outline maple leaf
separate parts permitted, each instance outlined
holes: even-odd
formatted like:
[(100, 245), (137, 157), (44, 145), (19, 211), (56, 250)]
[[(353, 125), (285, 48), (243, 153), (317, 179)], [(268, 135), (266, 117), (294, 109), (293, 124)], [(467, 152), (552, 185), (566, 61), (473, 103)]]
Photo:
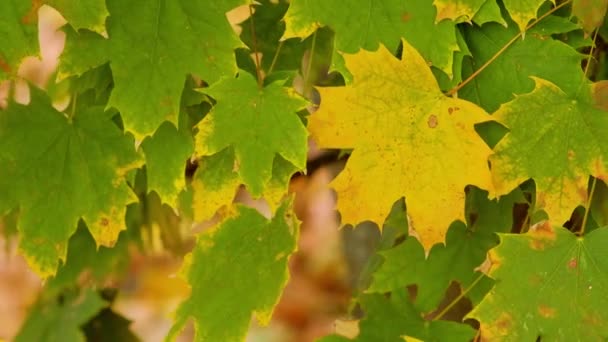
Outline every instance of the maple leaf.
[(492, 191), (491, 176), (486, 162), (491, 151), (474, 131), (474, 124), (490, 120), (490, 116), (473, 103), (444, 96), (424, 60), (407, 41), (403, 41), (403, 58), (397, 59), (383, 46), (376, 52), (362, 51), (354, 55), (345, 55), (347, 65), (354, 77), (352, 85), (340, 88), (320, 88), (321, 102), (320, 109), (309, 118), (309, 129), (322, 148), (355, 148), (343, 172), (332, 183), (338, 194), (338, 206), (344, 223), (357, 223), (368, 219), (381, 224), (389, 212), (393, 202), (405, 194), (408, 213), (425, 247), (443, 241), (446, 229), (454, 219), (464, 219), (464, 188), (468, 183)]
[(496, 280), (496, 285), (480, 304), (468, 315), (481, 322), (481, 336), (483, 340), (501, 340), (505, 339), (518, 341), (533, 340), (540, 336), (545, 340), (584, 341), (602, 340), (608, 333), (608, 313), (605, 309), (608, 305), (606, 294), (608, 290), (608, 259), (605, 246), (608, 242), (608, 229), (604, 228), (597, 229), (583, 237), (578, 237), (563, 227), (552, 227), (546, 222), (540, 224), (525, 234), (500, 234), (500, 245), (489, 252), (492, 263), (489, 275)]
[(27, 319), (24, 323), (14, 341), (19, 342), (42, 341), (84, 341), (85, 337), (80, 327), (91, 319), (101, 310), (108, 305), (94, 289), (86, 289), (81, 293), (76, 295), (68, 293), (63, 300), (55, 300), (51, 303), (39, 303), (32, 308)]
[(77, 31), (83, 28), (102, 34), (106, 32), (105, 23), (109, 13), (106, 7), (105, 0), (82, 0), (77, 2), (70, 0), (43, 0), (43, 2), (58, 10), (71, 26)]
[(194, 3), (190, 1), (167, 1), (142, 3), (138, 1), (110, 0), (107, 4), (110, 15), (107, 25), (109, 40), (86, 30), (79, 35), (68, 35), (68, 39), (75, 38), (77, 42), (68, 42), (67, 66), (61, 67), (62, 77), (69, 76), (68, 70), (78, 73), (110, 61), (115, 86), (112, 92), (108, 105), (115, 107), (120, 111), (126, 130), (132, 132), (140, 140), (151, 134), (165, 121), (176, 123), (178, 115), (180, 99), (186, 75), (191, 73), (201, 77), (208, 83), (213, 83), (222, 76), (235, 74), (237, 70), (234, 58), (234, 49), (242, 45), (226, 17), (226, 12), (244, 3), (244, 0), (230, 0), (218, 2)]
[(198, 156), (209, 156), (231, 146), (234, 150), (237, 171), (240, 178), (254, 196), (260, 196), (272, 177), (273, 161), (276, 155), (280, 155), (299, 170), (305, 169), (308, 132), (295, 112), (306, 107), (307, 102), (292, 89), (281, 86), (278, 81), (259, 89), (254, 76), (242, 71), (238, 78), (227, 78), (201, 91), (213, 97), (217, 102), (208, 115), (196, 126), (199, 130), (195, 142), (195, 151)]
[[(536, 76), (551, 81), (568, 93), (576, 93), (583, 78), (583, 73), (580, 66), (584, 56), (568, 45), (551, 37), (552, 34), (565, 33), (579, 28), (567, 19), (550, 16), (528, 31), (525, 39), (518, 40), (496, 58), (479, 74), (458, 92), (460, 97), (477, 103), (487, 111), (492, 112), (498, 109), (500, 105), (513, 99), (514, 94), (521, 94), (529, 92), (534, 88), (534, 83), (529, 76)], [(514, 37), (518, 34), (518, 30), (512, 25), (505, 27), (495, 23), (490, 23), (483, 26), (483, 30), (473, 25), (464, 27), (464, 35), (473, 58), (465, 61), (463, 77), (467, 77), (487, 62)]]
[(191, 296), (179, 306), (176, 315), (176, 322), (169, 335), (169, 339), (173, 339), (190, 317), (194, 318), (196, 331), (195, 341), (238, 341), (244, 339), (253, 313), (262, 325), (267, 325), (275, 305), (288, 277), (287, 262), (289, 255), (296, 250), (297, 220), (289, 210), (290, 202), (286, 201), (277, 211), (272, 220), (268, 220), (258, 213), (255, 209), (239, 206), (214, 230), (200, 235), (192, 253), (186, 257), (182, 271), (192, 287)]
[(146, 157), (147, 185), (149, 191), (155, 191), (163, 201), (173, 207), (177, 207), (178, 195), (185, 187), (184, 169), (186, 160), (193, 154), (193, 143), (192, 138), (188, 133), (178, 131), (170, 122), (164, 122), (156, 131), (153, 136), (146, 138), (141, 145)]
[(77, 231), (70, 237), (68, 247), (66, 261), (58, 268), (57, 272), (54, 276), (47, 279), (44, 290), (46, 296), (53, 295), (59, 295), (64, 291), (77, 285), (82, 288), (99, 285), (107, 284), (107, 280), (127, 270), (129, 263), (129, 241), (126, 233), (121, 234), (117, 242), (111, 249), (103, 246), (97, 248), (96, 243), (84, 224), (79, 224)]
[(456, 38), (455, 23), (447, 20), (436, 23), (436, 10), (430, 0), (414, 0), (410, 1), (392, 0), (387, 1), (361, 0), (346, 6), (339, 0), (292, 0), (285, 16), (286, 28), (284, 38), (309, 36), (317, 27), (326, 25), (335, 31), (335, 48), (339, 51), (349, 53), (357, 52), (361, 48), (368, 50), (376, 50), (381, 43), (391, 51), (396, 51), (402, 37), (406, 38), (432, 65), (445, 72), (451, 78), (453, 74), (452, 66), (454, 52), (459, 50)]
[(412, 285), (416, 286), (416, 297), (412, 301), (413, 306), (421, 312), (431, 312), (438, 307), (452, 281), (457, 281), (462, 289), (469, 289), (465, 295), (475, 304), (479, 302), (492, 286), (493, 281), (480, 273), (477, 269), (484, 261), (489, 250), (498, 244), (497, 232), (510, 232), (512, 225), (512, 210), (514, 203), (524, 201), (522, 191), (517, 189), (512, 193), (497, 200), (488, 200), (487, 192), (471, 187), (467, 193), (467, 217), (475, 217), (466, 224), (454, 221), (447, 232), (445, 244), (435, 244), (427, 254), (416, 238), (407, 238), (402, 244), (378, 252), (383, 262), (374, 272), (373, 280), (366, 292), (383, 293), (402, 289)]
[[(65, 260), (68, 239), (76, 230), (78, 219), (83, 218), (98, 244), (111, 245), (115, 242), (120, 231), (124, 229), (124, 218), (127, 204), (138, 200), (123, 180), (125, 173), (141, 165), (141, 160), (135, 151), (133, 139), (122, 132), (111, 119), (112, 113), (103, 111), (102, 107), (77, 108), (71, 119), (51, 107), (50, 100), (37, 89), (32, 88), (30, 105), (25, 106), (12, 102), (0, 117), (0, 193), (4, 194), (0, 200), (0, 211), (20, 206), (19, 230), (21, 234), (20, 247), (30, 265), (42, 276), (54, 274), (59, 259)], [(33, 142), (28, 137), (37, 137)]]
[(549, 81), (534, 78), (537, 87), (530, 93), (517, 96), (513, 101), (504, 105), (493, 115), (496, 120), (511, 130), (495, 147), (495, 153), (490, 157), (497, 196), (507, 192), (529, 178), (534, 178), (537, 188), (537, 208), (545, 210), (551, 219), (560, 222), (565, 222), (577, 205), (585, 204), (587, 199), (587, 185), (589, 175), (608, 180), (606, 169), (608, 153), (604, 139), (608, 134), (608, 111), (605, 105), (606, 92), (608, 81), (581, 85), (581, 93), (577, 96), (568, 95)]
[(2, 0), (0, 4), (0, 42), (0, 80), (8, 78), (17, 74), (19, 66), (24, 58), (38, 53), (38, 32), (37, 28), (38, 20), (37, 12), (41, 5), (40, 1), (17, 0)]
[[(471, 341), (475, 336), (475, 330), (469, 326), (458, 322), (438, 320), (427, 320), (423, 319), (424, 314), (416, 310), (409, 300), (407, 292), (402, 289), (391, 293), (390, 297), (380, 294), (367, 294), (360, 296), (359, 300), (362, 309), (365, 313), (365, 317), (359, 323), (359, 335), (352, 340), (362, 342), (383, 341)], [(343, 337), (342, 339), (331, 337), (319, 340), (323, 342), (338, 341), (351, 341)]]

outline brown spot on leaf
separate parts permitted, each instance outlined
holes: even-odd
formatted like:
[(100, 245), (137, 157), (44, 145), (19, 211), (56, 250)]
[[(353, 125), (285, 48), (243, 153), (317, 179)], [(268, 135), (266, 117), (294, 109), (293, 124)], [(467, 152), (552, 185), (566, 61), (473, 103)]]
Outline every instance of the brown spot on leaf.
[(608, 111), (608, 81), (602, 81), (595, 83), (592, 87), (592, 94), (594, 103), (597, 108), (604, 111)]
[(545, 250), (548, 244), (552, 244), (556, 237), (555, 232), (549, 221), (543, 221), (536, 224), (531, 228), (529, 233), (531, 238), (530, 241), (530, 248), (537, 250)]
[(511, 331), (512, 322), (512, 318), (508, 313), (504, 312), (503, 312), (494, 323), (494, 325), (498, 333), (497, 336), (506, 336), (509, 331)]
[(408, 22), (411, 18), (411, 14), (407, 12), (403, 12), (405, 13), (402, 13), (401, 17), (401, 21), (404, 22)]
[(568, 266), (570, 269), (574, 269), (577, 268), (578, 264), (577, 260), (573, 258), (568, 261)]
[(11, 71), (11, 69), (7, 62), (0, 58), (0, 69), (6, 73), (9, 74)]
[(109, 223), (110, 223), (108, 218), (104, 217), (100, 220), (101, 225), (105, 227), (109, 225)]
[(573, 160), (575, 156), (575, 152), (571, 150), (568, 150), (567, 155), (568, 153), (568, 158), (571, 162)]
[(438, 119), (436, 115), (432, 114), (431, 114), (428, 119), (427, 123), (430, 128), (434, 128), (437, 127), (438, 123)]
[(542, 317), (547, 318), (551, 318), (555, 316), (555, 309), (545, 305), (541, 304), (538, 307), (538, 312)]

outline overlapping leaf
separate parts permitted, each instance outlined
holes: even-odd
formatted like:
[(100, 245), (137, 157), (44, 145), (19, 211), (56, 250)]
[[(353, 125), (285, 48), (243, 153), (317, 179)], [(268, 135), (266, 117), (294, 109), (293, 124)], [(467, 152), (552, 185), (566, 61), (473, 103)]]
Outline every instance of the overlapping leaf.
[(444, 19), (449, 19), (457, 21), (469, 21), (473, 20), (479, 25), (491, 21), (502, 22), (502, 18), (500, 14), (500, 9), (495, 0), (434, 0), (433, 4), (437, 7), (437, 21), (440, 21)]
[(39, 1), (23, 0), (3, 0), (0, 4), (0, 81), (16, 74), (22, 59), (29, 56), (38, 54), (38, 37), (37, 32), (38, 17), (37, 12), (41, 4)]
[(195, 149), (197, 156), (211, 156), (230, 146), (234, 149), (235, 161), (232, 166), (238, 173), (240, 179), (254, 196), (261, 196), (272, 176), (274, 156), (279, 155), (300, 170), (304, 169), (306, 161), (307, 139), (307, 132), (296, 112), (305, 107), (306, 101), (290, 89), (283, 87), (278, 81), (259, 89), (254, 77), (245, 72), (241, 72), (238, 78), (227, 78), (202, 91), (214, 98), (217, 102), (210, 113), (196, 126), (199, 131), (196, 137)]
[(517, 25), (521, 31), (525, 31), (528, 24), (531, 20), (537, 18), (537, 13), (541, 6), (546, 0), (504, 0), (504, 5), (508, 12), (510, 16)]
[(44, 0), (43, 2), (51, 6), (60, 12), (61, 14), (76, 31), (82, 28), (88, 29), (101, 34), (106, 32), (105, 23), (109, 13), (106, 7), (105, 0), (87, 0), (83, 1), (61, 0)]
[[(525, 39), (517, 41), (495, 59), (478, 75), (469, 83), (459, 91), (459, 96), (477, 103), (489, 112), (497, 110), (500, 105), (511, 100), (515, 94), (521, 94), (531, 91), (535, 86), (530, 76), (535, 76), (551, 81), (568, 93), (575, 93), (583, 77), (580, 65), (583, 55), (579, 54), (576, 50), (562, 42), (553, 39), (550, 35), (574, 30), (578, 27), (563, 18), (549, 17), (527, 33)], [(512, 26), (507, 28), (495, 23), (485, 24), (482, 28), (471, 26), (466, 26), (464, 31), (467, 44), (474, 58), (465, 61), (464, 70), (464, 77), (469, 76), (488, 61), (518, 33), (517, 29)]]
[(606, 247), (608, 240), (608, 229), (601, 228), (579, 238), (564, 228), (551, 226), (546, 223), (523, 235), (501, 235), (501, 244), (490, 253), (493, 265), (489, 275), (497, 280), (495, 287), (470, 315), (481, 322), (481, 338), (487, 340), (535, 340), (539, 336), (544, 340), (583, 341), (601, 340), (608, 335), (608, 298), (606, 294), (608, 290), (608, 251)]
[(80, 294), (71, 294), (61, 301), (55, 300), (51, 303), (41, 303), (33, 308), (15, 340), (17, 342), (43, 341), (54, 342), (85, 342), (85, 337), (80, 327), (97, 314), (100, 310), (108, 305), (99, 295), (96, 291), (89, 289)]
[(55, 276), (49, 278), (45, 285), (45, 295), (56, 295), (67, 289), (72, 289), (76, 287), (86, 287), (90, 286), (103, 285), (106, 280), (112, 279), (126, 269), (128, 265), (128, 243), (126, 234), (122, 234), (116, 244), (113, 248), (100, 247), (98, 250), (95, 241), (83, 223), (78, 229), (76, 233), (70, 238), (68, 248), (66, 262), (59, 267)]
[(417, 285), (416, 297), (413, 306), (421, 312), (429, 312), (436, 309), (452, 281), (457, 281), (463, 290), (470, 287), (467, 296), (475, 303), (479, 301), (492, 285), (488, 278), (478, 279), (481, 275), (476, 269), (485, 261), (487, 251), (498, 243), (495, 232), (510, 232), (512, 224), (512, 210), (514, 203), (524, 201), (521, 192), (515, 191), (507, 196), (502, 197), (500, 201), (487, 199), (487, 193), (476, 189), (471, 189), (467, 198), (468, 215), (475, 218), (466, 226), (460, 222), (453, 223), (447, 233), (445, 245), (437, 244), (426, 254), (423, 248), (415, 239), (409, 238), (404, 243), (380, 253), (384, 262), (374, 273), (373, 282), (367, 291), (381, 293), (401, 289), (410, 285)]
[(152, 137), (148, 137), (143, 141), (142, 146), (146, 159), (146, 164), (148, 187), (149, 191), (155, 191), (163, 201), (173, 207), (177, 206), (178, 195), (186, 187), (184, 171), (186, 160), (193, 154), (193, 145), (192, 138), (187, 133), (178, 131), (171, 123), (165, 121), (157, 130)]
[(535, 79), (536, 87), (531, 93), (518, 96), (511, 102), (502, 106), (493, 117), (511, 130), (495, 148), (495, 154), (491, 157), (492, 171), (497, 193), (502, 194), (510, 191), (528, 178), (533, 178), (537, 186), (537, 209), (544, 209), (552, 220), (558, 224), (566, 222), (577, 205), (586, 204), (588, 176), (592, 175), (604, 180), (608, 178), (607, 174), (608, 148), (603, 140), (608, 134), (608, 111), (605, 106), (607, 98), (605, 92), (608, 85), (605, 81), (591, 85), (581, 85), (579, 96), (568, 95), (552, 83), (541, 79)]
[(480, 26), (486, 23), (491, 22), (495, 22), (503, 25), (504, 26), (508, 26), (502, 15), (501, 10), (497, 3), (491, 0), (489, 0), (484, 2), (480, 9), (478, 10), (473, 18), (474, 23)]
[(464, 188), (468, 183), (492, 191), (492, 186), (487, 161), (490, 151), (474, 130), (474, 124), (491, 119), (489, 115), (472, 103), (443, 96), (424, 59), (404, 40), (402, 60), (396, 59), (383, 46), (376, 52), (362, 51), (355, 55), (345, 55), (347, 65), (354, 77), (352, 85), (340, 88), (323, 88), (319, 90), (322, 98), (320, 109), (309, 118), (309, 129), (322, 148), (355, 148), (345, 169), (332, 183), (338, 194), (338, 206), (344, 223), (356, 223), (366, 220), (382, 223), (389, 212), (393, 202), (405, 195), (409, 216), (425, 247), (444, 240), (445, 231), (454, 219), (464, 219)]
[(233, 50), (241, 44), (226, 18), (226, 12), (242, 4), (243, 0), (232, 0), (217, 2), (194, 3), (190, 1), (166, 1), (141, 3), (137, 1), (112, 0), (107, 2), (110, 15), (107, 25), (109, 40), (89, 32), (80, 33), (84, 36), (74, 36), (78, 41), (70, 44), (84, 49), (84, 59), (74, 52), (70, 53), (67, 69), (82, 71), (110, 60), (115, 87), (110, 98), (109, 106), (114, 106), (121, 112), (126, 130), (131, 131), (139, 138), (150, 135), (166, 120), (176, 123), (178, 114), (180, 97), (186, 75), (192, 73), (211, 83), (226, 75), (232, 75), (237, 71)]
[(356, 52), (361, 48), (368, 50), (376, 50), (380, 44), (386, 46), (390, 51), (395, 52), (402, 37), (408, 40), (422, 55), (426, 61), (448, 74), (452, 76), (453, 53), (459, 50), (456, 39), (455, 26), (454, 22), (446, 20), (436, 23), (437, 11), (430, 0), (418, 0), (408, 1), (392, 0), (386, 1), (364, 0), (353, 1), (346, 7), (341, 0), (293, 0), (285, 16), (286, 30), (284, 37), (305, 37), (309, 35), (319, 26), (328, 26), (336, 32), (336, 50), (348, 53)]
[(606, 12), (608, 8), (608, 1), (604, 0), (574, 0), (572, 7), (572, 14), (578, 17), (586, 31), (590, 32), (602, 25)]
[[(116, 240), (119, 232), (124, 229), (124, 217), (127, 203), (137, 200), (123, 180), (125, 173), (139, 166), (141, 161), (134, 149), (133, 139), (123, 134), (111, 119), (111, 114), (98, 107), (77, 107), (72, 118), (55, 110), (45, 96), (38, 90), (32, 89), (31, 103), (27, 106), (11, 103), (5, 112), (0, 113), (0, 191), (3, 195), (0, 201), (0, 209), (4, 210), (18, 206), (20, 210), (19, 228), (21, 236), (20, 248), (32, 266), (44, 277), (54, 273), (59, 259), (65, 259), (68, 239), (75, 232), (79, 218), (84, 219), (97, 243), (103, 245), (112, 245)], [(37, 143), (31, 143), (31, 137), (35, 137)]]
[[(360, 323), (360, 333), (353, 341), (365, 342), (384, 341), (408, 341), (412, 338), (424, 341), (470, 341), (475, 335), (475, 330), (467, 325), (449, 321), (426, 321), (409, 301), (407, 291), (401, 290), (395, 292), (388, 298), (380, 294), (362, 295), (359, 300), (366, 316)], [(340, 339), (329, 337), (321, 341), (350, 341), (346, 338)]]
[(178, 308), (175, 325), (170, 335), (172, 337), (176, 335), (190, 317), (194, 319), (196, 331), (195, 341), (240, 341), (244, 338), (253, 315), (263, 325), (268, 324), (274, 307), (287, 279), (287, 262), (289, 255), (296, 249), (297, 221), (289, 209), (289, 202), (285, 202), (277, 211), (273, 220), (267, 220), (254, 209), (238, 206), (236, 211), (211, 232), (202, 234), (198, 239), (193, 253), (187, 257), (186, 268), (186, 276), (192, 288), (190, 297)]

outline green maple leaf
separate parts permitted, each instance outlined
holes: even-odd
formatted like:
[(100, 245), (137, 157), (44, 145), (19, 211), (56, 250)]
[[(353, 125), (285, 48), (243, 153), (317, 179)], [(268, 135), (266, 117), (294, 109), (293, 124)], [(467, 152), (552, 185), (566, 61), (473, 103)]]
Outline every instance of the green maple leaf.
[(175, 208), (177, 205), (179, 193), (186, 187), (184, 171), (186, 160), (193, 154), (193, 145), (192, 138), (187, 133), (178, 131), (171, 123), (165, 121), (156, 131), (153, 136), (146, 138), (142, 143), (142, 148), (145, 154), (148, 186), (148, 191), (155, 191), (164, 202)]
[(66, 295), (62, 301), (53, 298), (52, 302), (42, 302), (34, 306), (28, 317), (14, 341), (19, 342), (41, 341), (50, 342), (85, 342), (85, 337), (81, 328), (87, 321), (95, 316), (100, 310), (108, 305), (99, 295), (95, 290), (89, 289), (78, 295), (70, 294)]
[[(365, 312), (365, 317), (359, 324), (360, 334), (353, 340), (361, 342), (390, 341), (400, 342), (409, 340), (413, 338), (424, 341), (471, 341), (475, 335), (476, 331), (468, 325), (455, 322), (438, 320), (434, 321), (428, 321), (423, 318), (421, 313), (416, 310), (409, 301), (407, 291), (401, 290), (392, 293), (389, 298), (380, 294), (374, 294), (362, 295), (359, 299), (362, 308)], [(320, 341), (350, 341), (344, 338), (337, 339), (332, 336)]]
[[(280, 41), (285, 29), (285, 23), (282, 19), (289, 5), (286, 0), (277, 1), (269, 0), (264, 0), (260, 1), (256, 1), (255, 11), (252, 17), (239, 24), (242, 30), (240, 35), (241, 39), (250, 49), (249, 53), (254, 50), (261, 53), (261, 66), (267, 73), (272, 66), (272, 71), (291, 70), (296, 70), (301, 66), (301, 62), (306, 46), (302, 44), (300, 39), (291, 39)], [(255, 36), (253, 35), (252, 28), (254, 28)], [(246, 56), (251, 59), (249, 54)]]
[[(466, 226), (461, 222), (453, 223), (446, 234), (446, 244), (436, 244), (427, 255), (418, 241), (411, 237), (401, 244), (380, 252), (381, 264), (374, 272), (372, 284), (366, 292), (381, 293), (398, 290), (410, 285), (416, 285), (417, 290), (413, 306), (421, 312), (429, 312), (437, 308), (451, 282), (456, 280), (460, 285), (462, 290), (467, 289), (467, 297), (474, 303), (479, 302), (491, 287), (492, 281), (475, 270), (486, 260), (486, 252), (499, 243), (495, 232), (510, 232), (513, 223), (512, 213), (513, 205), (524, 201), (523, 194), (519, 189), (499, 200), (488, 200), (487, 192), (471, 187), (467, 194), (466, 210), (469, 221)], [(383, 234), (387, 233), (385, 226)], [(388, 218), (385, 225), (389, 223)]]
[(500, 195), (510, 191), (528, 178), (533, 178), (537, 187), (537, 209), (544, 209), (554, 222), (562, 223), (566, 221), (577, 206), (585, 204), (587, 200), (587, 185), (589, 175), (605, 180), (608, 157), (608, 150), (603, 138), (608, 136), (608, 111), (606, 91), (608, 87), (608, 81), (582, 85), (578, 96), (568, 95), (552, 83), (541, 79), (536, 79), (536, 88), (530, 93), (517, 96), (515, 100), (504, 105), (493, 115), (496, 120), (511, 130), (496, 146), (490, 159), (496, 192)]
[[(551, 34), (573, 30), (576, 26), (564, 19), (551, 19), (547, 18), (527, 33), (525, 39), (520, 39), (503, 52), (486, 68), (469, 83), (459, 91), (459, 97), (475, 102), (490, 112), (497, 110), (500, 105), (511, 100), (515, 94), (522, 94), (531, 91), (534, 87), (534, 83), (530, 76), (535, 76), (551, 81), (568, 93), (576, 93), (583, 76), (580, 65), (583, 55), (579, 54), (576, 50), (564, 43), (553, 39)], [(465, 60), (463, 77), (466, 78), (488, 61), (518, 33), (517, 29), (511, 25), (507, 28), (495, 23), (488, 23), (481, 28), (474, 26), (466, 26), (464, 31), (466, 40), (473, 58)]]
[[(67, 241), (77, 228), (77, 223), (80, 218), (84, 219), (98, 244), (111, 246), (116, 240), (119, 232), (124, 229), (124, 218), (127, 204), (137, 200), (123, 179), (125, 173), (141, 165), (141, 161), (134, 149), (134, 140), (122, 132), (111, 119), (112, 114), (99, 107), (77, 107), (72, 118), (52, 108), (49, 100), (38, 90), (32, 88), (29, 106), (12, 103), (0, 116), (0, 193), (4, 194), (0, 201), (0, 211), (20, 206), (19, 230), (21, 234), (20, 247), (31, 266), (43, 276), (54, 274), (59, 259), (66, 259)], [(36, 137), (34, 142), (29, 137)]]
[(447, 20), (436, 23), (436, 10), (431, 1), (427, 0), (415, 0), (406, 2), (399, 0), (380, 1), (370, 0), (360, 0), (349, 2), (347, 7), (341, 0), (293, 0), (285, 16), (286, 26), (285, 38), (309, 36), (318, 26), (328, 26), (336, 32), (335, 45), (336, 50), (348, 53), (355, 53), (361, 48), (372, 51), (377, 50), (380, 43), (394, 53), (403, 37), (419, 51), (426, 61), (443, 71), (451, 77), (453, 73), (452, 66), (454, 52), (459, 50), (456, 39), (455, 26), (454, 22)]
[(446, 245), (438, 244), (433, 247), (426, 259), (423, 247), (414, 239), (410, 238), (404, 243), (394, 248), (380, 253), (385, 261), (374, 274), (374, 280), (368, 291), (381, 293), (402, 288), (409, 285), (417, 285), (417, 291), (416, 299), (413, 304), (416, 309), (422, 312), (429, 312), (437, 308), (444, 296), (445, 292), (452, 281), (458, 281), (463, 290), (470, 286), (474, 286), (467, 295), (475, 301), (479, 300), (491, 286), (491, 281), (485, 277), (478, 279), (482, 274), (474, 270), (484, 262), (487, 251), (497, 243), (493, 232), (477, 233), (468, 229), (461, 223), (454, 223), (447, 232)]
[(595, 230), (584, 237), (578, 237), (564, 228), (551, 226), (545, 222), (523, 235), (501, 234), (501, 244), (491, 251), (490, 258), (493, 264), (489, 275), (496, 280), (496, 285), (470, 315), (481, 322), (481, 337), (485, 340), (506, 340), (521, 341), (536, 340), (538, 335), (544, 340), (575, 341), (588, 341), (601, 340), (608, 336), (608, 314), (607, 310), (608, 275), (608, 229), (604, 228)]
[(25, 57), (38, 54), (38, 29), (37, 31), (38, 18), (37, 13), (41, 3), (37, 1), (17, 0), (4, 0), (0, 2), (0, 43), (0, 80), (15, 76), (21, 62)]
[(61, 13), (61, 14), (76, 31), (83, 28), (100, 33), (104, 33), (106, 30), (105, 23), (109, 13), (106, 7), (105, 0), (92, 0), (78, 1), (78, 2), (70, 0), (43, 0), (43, 2), (53, 7)]
[(77, 32), (68, 25), (62, 28), (66, 35), (66, 40), (64, 49), (61, 56), (57, 70), (56, 80), (58, 82), (72, 76), (80, 76), (91, 70), (100, 66), (107, 62), (107, 40), (97, 33), (84, 29)]
[(84, 224), (81, 224), (76, 232), (69, 240), (66, 262), (61, 265), (58, 269), (56, 275), (48, 279), (45, 285), (45, 295), (55, 295), (66, 289), (70, 289), (77, 285), (84, 288), (93, 285), (103, 285), (105, 280), (110, 279), (123, 271), (127, 268), (129, 262), (127, 234), (121, 234), (115, 246), (109, 248), (102, 246), (97, 248), (95, 241)]
[(211, 84), (222, 76), (233, 75), (237, 71), (234, 59), (234, 49), (242, 45), (226, 18), (226, 12), (244, 3), (244, 0), (231, 0), (216, 2), (194, 3), (187, 0), (151, 2), (142, 3), (138, 1), (110, 0), (107, 4), (110, 14), (107, 26), (109, 40), (88, 31), (67, 37), (76, 38), (76, 42), (68, 42), (69, 50), (66, 66), (60, 67), (63, 76), (84, 71), (107, 61), (111, 64), (115, 87), (112, 92), (108, 105), (120, 110), (126, 130), (133, 132), (138, 139), (151, 134), (165, 121), (176, 123), (179, 111), (180, 97), (187, 74), (195, 74)]
[(240, 341), (244, 339), (253, 313), (263, 326), (268, 324), (273, 310), (288, 276), (287, 265), (288, 256), (296, 250), (297, 221), (288, 208), (290, 204), (287, 200), (279, 209), (272, 220), (268, 220), (253, 209), (241, 206), (236, 206), (236, 211), (211, 232), (201, 234), (191, 255), (187, 256), (183, 272), (192, 287), (191, 296), (177, 309), (175, 326), (169, 334), (172, 340), (189, 318), (194, 318), (196, 331), (195, 341)]
[(236, 161), (233, 167), (238, 173), (240, 178), (254, 196), (261, 196), (272, 176), (273, 161), (278, 154), (299, 170), (305, 169), (308, 133), (296, 112), (306, 106), (307, 102), (296, 94), (292, 89), (283, 87), (278, 81), (259, 89), (254, 77), (245, 72), (241, 72), (238, 78), (227, 78), (201, 91), (213, 97), (217, 102), (208, 115), (196, 126), (199, 131), (196, 136), (195, 149), (197, 156), (208, 156), (219, 152), (227, 147), (233, 147)]

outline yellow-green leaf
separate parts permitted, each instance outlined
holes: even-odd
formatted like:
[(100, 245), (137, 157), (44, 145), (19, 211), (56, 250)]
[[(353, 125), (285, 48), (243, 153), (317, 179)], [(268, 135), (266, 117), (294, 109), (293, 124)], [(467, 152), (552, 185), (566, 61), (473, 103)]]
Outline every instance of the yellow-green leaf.
[(506, 340), (513, 341), (535, 341), (539, 335), (545, 341), (602, 341), (608, 334), (608, 275), (608, 228), (600, 228), (580, 238), (562, 227), (553, 227), (546, 222), (537, 226), (526, 234), (500, 234), (501, 241), (499, 246), (490, 251), (491, 267), (490, 276), (496, 280), (495, 287), (473, 311), (470, 316), (481, 322), (481, 340), (496, 341)]
[(26, 106), (15, 103), (10, 104), (6, 111), (0, 111), (0, 211), (17, 207), (21, 208), (18, 226), (20, 232), (20, 248), (31, 266), (42, 276), (49, 276), (56, 271), (59, 259), (65, 260), (68, 240), (76, 230), (78, 220), (83, 218), (98, 245), (113, 246), (120, 231), (125, 229), (124, 219), (127, 204), (138, 200), (124, 181), (124, 174), (142, 164), (142, 160), (135, 151), (133, 138), (123, 133), (111, 119), (112, 114), (99, 107), (76, 108), (73, 118), (54, 109), (49, 100), (41, 91), (32, 88), (30, 104)]
[(608, 179), (607, 165), (608, 159), (608, 147), (604, 141), (608, 133), (608, 111), (605, 106), (608, 81), (603, 81), (592, 85), (582, 84), (579, 95), (568, 95), (552, 83), (535, 77), (536, 88), (530, 93), (516, 96), (514, 100), (502, 106), (493, 116), (497, 120), (511, 130), (496, 146), (494, 155), (490, 158), (497, 195), (506, 194), (528, 178), (533, 178), (537, 187), (536, 202), (537, 209), (544, 209), (554, 222), (560, 224), (566, 221), (577, 206), (586, 203), (588, 178), (591, 175), (604, 180)]

